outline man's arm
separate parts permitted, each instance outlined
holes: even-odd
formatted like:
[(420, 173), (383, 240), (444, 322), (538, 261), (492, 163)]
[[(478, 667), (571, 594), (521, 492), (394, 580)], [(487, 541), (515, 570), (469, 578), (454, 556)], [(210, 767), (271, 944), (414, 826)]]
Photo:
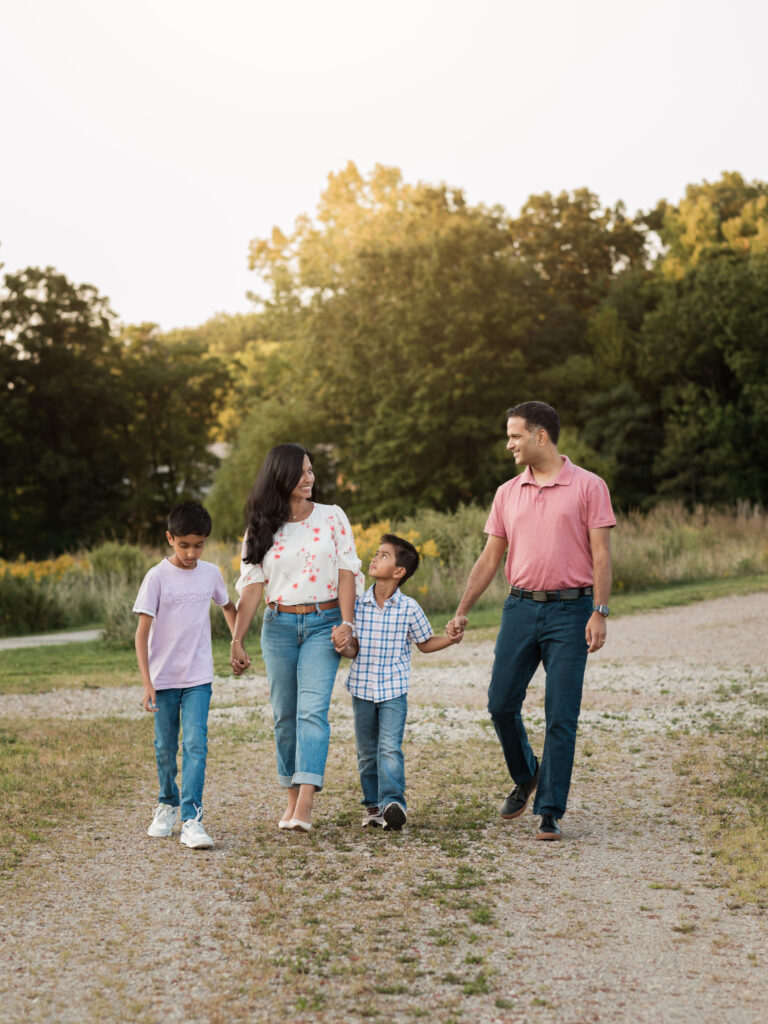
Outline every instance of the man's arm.
[(495, 574), (507, 548), (507, 541), (505, 537), (489, 535), (484, 549), (471, 571), (463, 594), (454, 617), (446, 626), (446, 634), (449, 638), (454, 639), (462, 634), (467, 623), (467, 615), (473, 606), (490, 584)]
[[(602, 604), (608, 605), (610, 600), (612, 573), (610, 541), (611, 527), (602, 527), (588, 531), (589, 535), (593, 564), (593, 602), (595, 606)], [(589, 654), (599, 649), (605, 644), (607, 629), (607, 619), (596, 610), (591, 616), (587, 624), (585, 634)]]

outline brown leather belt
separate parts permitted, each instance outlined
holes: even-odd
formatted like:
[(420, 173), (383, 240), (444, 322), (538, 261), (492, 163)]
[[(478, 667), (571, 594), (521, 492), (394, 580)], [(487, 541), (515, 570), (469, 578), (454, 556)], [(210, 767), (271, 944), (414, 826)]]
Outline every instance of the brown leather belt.
[(583, 596), (591, 596), (594, 589), (590, 586), (575, 588), (557, 591), (535, 591), (525, 590), (515, 587), (510, 587), (509, 593), (512, 596), (530, 599), (537, 602), (544, 602), (560, 600), (563, 601), (575, 600)]
[(268, 604), (268, 608), (281, 612), (302, 615), (315, 613), (317, 611), (322, 611), (338, 607), (340, 602), (336, 599), (331, 601), (318, 603), (295, 605), (281, 605), (273, 603)]

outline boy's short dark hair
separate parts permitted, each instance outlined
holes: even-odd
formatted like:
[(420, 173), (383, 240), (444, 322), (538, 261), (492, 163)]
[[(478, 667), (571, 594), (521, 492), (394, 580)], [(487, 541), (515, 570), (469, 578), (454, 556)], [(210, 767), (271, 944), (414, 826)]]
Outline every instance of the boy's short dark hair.
[(190, 534), (194, 534), (207, 537), (211, 533), (212, 525), (211, 517), (205, 508), (200, 504), (190, 501), (186, 501), (174, 507), (168, 515), (167, 526), (168, 532), (173, 536), (184, 536)]
[(395, 549), (395, 561), (397, 568), (405, 568), (405, 575), (398, 580), (398, 587), (406, 582), (416, 571), (420, 563), (420, 555), (412, 543), (394, 534), (385, 534), (380, 539), (380, 544), (390, 544)]
[(514, 417), (519, 417), (525, 420), (527, 429), (532, 432), (539, 428), (546, 430), (553, 444), (557, 446), (560, 430), (560, 420), (557, 412), (553, 407), (543, 402), (535, 401), (528, 401), (512, 407), (507, 410), (506, 416), (507, 420)]

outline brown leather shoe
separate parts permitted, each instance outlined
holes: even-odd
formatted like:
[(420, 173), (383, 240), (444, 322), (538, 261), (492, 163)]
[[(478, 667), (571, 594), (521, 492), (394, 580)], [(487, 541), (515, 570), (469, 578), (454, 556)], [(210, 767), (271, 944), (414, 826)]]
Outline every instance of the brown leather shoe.
[(558, 820), (551, 814), (543, 814), (536, 834), (534, 839), (547, 841), (558, 840), (562, 840), (563, 836)]

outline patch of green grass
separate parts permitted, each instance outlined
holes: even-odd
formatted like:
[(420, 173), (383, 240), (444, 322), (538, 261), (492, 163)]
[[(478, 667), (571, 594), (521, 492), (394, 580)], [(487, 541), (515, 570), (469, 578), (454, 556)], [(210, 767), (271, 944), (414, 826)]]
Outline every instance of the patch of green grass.
[[(741, 903), (752, 903), (762, 907), (768, 906), (768, 720), (764, 719), (753, 728), (732, 725), (727, 729), (721, 727), (713, 738), (717, 751), (698, 749), (693, 757), (697, 758), (695, 767), (710, 771), (713, 759), (717, 764), (719, 776), (714, 804), (711, 791), (701, 798), (700, 809), (714, 847), (714, 856), (722, 864), (729, 879), (732, 892)], [(755, 695), (754, 704), (762, 706), (760, 695)]]
[(33, 721), (6, 718), (0, 722), (0, 801), (4, 809), (0, 819), (0, 871), (9, 871), (16, 867), (33, 844), (44, 841), (54, 828), (67, 822), (90, 819), (94, 806), (105, 806), (114, 801), (138, 780), (154, 774), (151, 727), (143, 720), (53, 721), (49, 720)]
[[(69, 643), (0, 651), (0, 693), (40, 693), (57, 689), (88, 688), (132, 685), (141, 686), (134, 649), (112, 646), (97, 640), (83, 643)], [(229, 643), (225, 640), (213, 640), (214, 674), (226, 677), (232, 674), (229, 661)], [(262, 674), (264, 670), (258, 644), (254, 641), (249, 646), (252, 662), (251, 672)]]

